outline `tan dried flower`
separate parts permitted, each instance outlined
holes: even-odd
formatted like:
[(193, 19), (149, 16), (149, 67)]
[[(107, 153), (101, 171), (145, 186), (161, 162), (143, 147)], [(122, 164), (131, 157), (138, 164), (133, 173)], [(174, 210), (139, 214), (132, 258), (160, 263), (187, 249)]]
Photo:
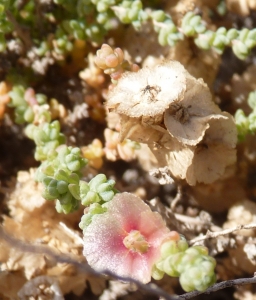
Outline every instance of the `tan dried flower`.
[(142, 143), (146, 143), (157, 158), (159, 167), (167, 166), (174, 177), (178, 179), (185, 179), (190, 185), (194, 185), (198, 182), (211, 183), (218, 179), (225, 174), (226, 169), (236, 161), (236, 153), (235, 149), (237, 138), (236, 126), (231, 115), (227, 113), (223, 113), (213, 101), (209, 89), (202, 79), (196, 79), (189, 74), (179, 62), (170, 61), (152, 68), (145, 68), (136, 73), (125, 74), (119, 81), (117, 85), (108, 95), (107, 106), (110, 111), (119, 114), (121, 127), (119, 139), (122, 141), (127, 138)]
[(169, 139), (169, 135), (166, 129), (159, 125), (149, 124), (141, 124), (140, 119), (134, 118), (130, 118), (124, 115), (121, 115), (120, 120), (120, 132), (119, 139), (121, 142), (125, 139), (129, 139), (142, 143), (146, 143), (150, 145), (150, 144), (154, 146), (157, 143), (163, 145), (167, 138), (167, 142)]
[(186, 72), (183, 66), (177, 62), (171, 61), (164, 64), (159, 65), (152, 69), (144, 68), (135, 73), (128, 72), (123, 75), (121, 79), (120, 78), (117, 85), (109, 94), (107, 104), (107, 108), (111, 111), (113, 110), (118, 113), (134, 118), (142, 118), (142, 123), (159, 123), (165, 110), (166, 110), (173, 101), (182, 98), (185, 91), (186, 76)]

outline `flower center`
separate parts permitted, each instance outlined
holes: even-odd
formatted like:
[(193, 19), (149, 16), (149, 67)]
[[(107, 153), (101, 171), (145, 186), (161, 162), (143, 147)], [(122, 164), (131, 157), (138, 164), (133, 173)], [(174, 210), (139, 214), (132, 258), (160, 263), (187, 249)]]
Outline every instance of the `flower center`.
[(144, 236), (137, 230), (133, 230), (124, 238), (123, 243), (127, 249), (128, 249), (132, 251), (142, 253), (142, 254), (147, 252), (149, 247), (149, 245)]

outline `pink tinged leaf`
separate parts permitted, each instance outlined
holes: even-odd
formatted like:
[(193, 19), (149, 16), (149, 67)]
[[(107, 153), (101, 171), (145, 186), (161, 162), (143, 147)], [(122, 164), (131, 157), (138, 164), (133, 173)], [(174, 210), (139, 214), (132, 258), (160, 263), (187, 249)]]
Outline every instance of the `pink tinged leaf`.
[(118, 66), (118, 58), (115, 54), (111, 54), (107, 56), (105, 60), (106, 65), (111, 68), (116, 68), (114, 67)]
[(121, 63), (124, 59), (124, 54), (121, 48), (115, 48), (114, 52), (118, 58), (119, 63)]

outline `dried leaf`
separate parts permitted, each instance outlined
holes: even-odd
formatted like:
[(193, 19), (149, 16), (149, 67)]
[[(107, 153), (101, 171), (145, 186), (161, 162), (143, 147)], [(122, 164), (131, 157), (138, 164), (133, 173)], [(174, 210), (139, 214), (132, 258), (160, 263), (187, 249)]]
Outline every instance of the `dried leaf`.
[(63, 294), (59, 287), (57, 279), (47, 276), (39, 276), (34, 278), (29, 281), (22, 287), (18, 293), (18, 295), (19, 299), (23, 300), (27, 299), (31, 297), (35, 298), (39, 298), (50, 300), (64, 300)]
[[(81, 217), (81, 211), (67, 215), (57, 213), (54, 202), (50, 201), (45, 201), (41, 196), (41, 186), (34, 183), (33, 172), (29, 172), (18, 172), (17, 184), (14, 191), (8, 195), (7, 202), (11, 212), (11, 217), (4, 217), (3, 227), (11, 235), (27, 242), (43, 244), (46, 244), (58, 253), (62, 253), (67, 254), (78, 260), (84, 260), (82, 253), (82, 244), (75, 231), (70, 227), (66, 231), (64, 224), (68, 217), (68, 225), (73, 223), (77, 225)], [(86, 287), (86, 281), (91, 282), (95, 281), (95, 277), (80, 273), (72, 266), (65, 264), (58, 264), (53, 260), (49, 260), (44, 254), (28, 253), (10, 247), (2, 241), (0, 241), (1, 251), (0, 250), (1, 272), (19, 272), (24, 280), (22, 282), (27, 281), (36, 276), (53, 276), (58, 278), (58, 284), (63, 294), (73, 292), (80, 295)], [(105, 279), (99, 278), (94, 289), (99, 295), (104, 288)], [(13, 286), (13, 277), (7, 276), (5, 278), (7, 286)]]
[[(244, 201), (240, 201), (235, 204), (229, 209), (227, 217), (227, 221), (224, 223), (223, 228), (225, 229), (230, 228), (234, 228), (239, 225), (243, 224), (256, 223), (256, 204), (253, 202), (246, 199), (242, 200)], [(238, 231), (238, 234), (241, 235), (250, 237), (251, 236), (255, 236), (255, 230), (251, 229), (252, 230), (245, 229), (247, 230), (242, 230)]]

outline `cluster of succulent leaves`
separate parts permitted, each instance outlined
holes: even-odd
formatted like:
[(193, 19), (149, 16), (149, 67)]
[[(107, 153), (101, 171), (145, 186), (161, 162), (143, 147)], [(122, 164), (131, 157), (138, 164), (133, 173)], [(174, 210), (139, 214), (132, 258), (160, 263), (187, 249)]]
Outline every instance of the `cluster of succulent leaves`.
[[(93, 205), (89, 210), (87, 220), (91, 219), (93, 214), (97, 213), (101, 210), (95, 210), (94, 205), (99, 206), (111, 200), (117, 191), (114, 189), (115, 180), (108, 180), (104, 174), (98, 174), (88, 183), (82, 180), (82, 170), (87, 164), (88, 160), (82, 157), (81, 150), (77, 147), (73, 147), (65, 145), (65, 137), (61, 131), (61, 127), (58, 120), (52, 121), (46, 96), (42, 94), (36, 94), (30, 99), (26, 99), (26, 91), (30, 90), (21, 85), (14, 85), (12, 89), (9, 93), (11, 101), (10, 106), (14, 108), (15, 116), (15, 121), (20, 124), (28, 123), (25, 129), (26, 135), (35, 142), (36, 146), (35, 153), (35, 160), (42, 162), (36, 173), (36, 181), (44, 183), (43, 197), (48, 200), (56, 200), (56, 208), (58, 212), (70, 213), (78, 209), (80, 202), (85, 206)], [(28, 101), (31, 100), (32, 104)]]
[(83, 181), (80, 186), (81, 203), (88, 207), (87, 213), (82, 216), (79, 226), (84, 232), (92, 220), (94, 215), (104, 213), (107, 209), (107, 203), (112, 200), (117, 191), (114, 187), (115, 181), (110, 179), (109, 181), (104, 174), (98, 174), (88, 183)]
[(202, 19), (200, 15), (196, 15), (194, 12), (189, 12), (183, 17), (180, 28), (177, 28), (170, 17), (162, 11), (152, 12), (151, 16), (154, 21), (155, 30), (159, 32), (159, 43), (164, 46), (168, 44), (171, 46), (175, 45), (177, 41), (183, 39), (184, 36), (193, 38), (196, 45), (200, 48), (205, 50), (214, 49), (218, 54), (222, 54), (226, 46), (231, 46), (235, 55), (239, 58), (243, 60), (249, 55), (251, 50), (256, 44), (256, 29), (250, 30), (246, 28), (239, 30), (232, 28), (228, 30), (224, 27), (221, 27), (214, 31), (207, 29), (206, 24)]
[(194, 37), (195, 44), (200, 48), (207, 50), (211, 48), (215, 50), (218, 54), (222, 54), (226, 46), (231, 46), (234, 53), (237, 57), (243, 60), (249, 55), (251, 50), (256, 44), (256, 29), (250, 30), (246, 28), (239, 30), (232, 28), (228, 30), (222, 26), (215, 31), (209, 30), (208, 31), (204, 23), (199, 15), (196, 15), (192, 12), (188, 12), (183, 19), (181, 29), (184, 34), (189, 37)]
[(207, 289), (210, 286), (215, 283), (216, 279), (214, 271), (216, 265), (216, 261), (212, 257), (208, 255), (208, 249), (203, 246), (195, 246), (189, 247), (186, 239), (181, 235), (178, 241), (171, 240), (164, 243), (161, 247), (161, 256), (160, 260), (156, 263), (153, 269), (152, 277), (157, 280), (161, 279), (165, 273), (173, 277), (179, 277), (180, 284), (185, 291), (189, 292), (194, 290), (203, 291)]
[[(81, 157), (80, 149), (76, 148), (68, 147), (65, 145), (57, 149), (58, 155), (50, 161), (50, 160), (43, 162), (37, 172), (37, 177), (41, 179), (45, 187), (42, 196), (48, 200), (53, 200), (57, 199), (56, 206), (57, 211), (67, 213), (74, 211), (79, 207), (80, 202), (85, 206), (89, 207), (89, 212), (82, 217), (87, 218), (88, 222), (85, 224), (89, 226), (89, 220), (91, 220), (93, 215), (106, 210), (101, 208), (103, 203), (110, 201), (116, 192), (114, 188), (115, 182), (114, 180), (108, 180), (104, 174), (98, 174), (88, 183), (80, 179), (80, 169), (87, 163), (86, 160)], [(99, 209), (95, 211), (95, 205)], [(84, 218), (82, 220), (82, 221), (84, 225)]]
[[(6, 34), (11, 34), (14, 26), (10, 20), (10, 16), (25, 28), (29, 28), (30, 36), (38, 56), (43, 56), (48, 51), (52, 49), (55, 53), (65, 55), (73, 49), (75, 40), (84, 40), (90, 43), (100, 44), (109, 30), (115, 29), (117, 25), (117, 19), (124, 24), (132, 24), (137, 30), (145, 21), (152, 21), (155, 30), (158, 34), (159, 43), (164, 46), (168, 45), (172, 46), (185, 37), (192, 37), (198, 47), (206, 50), (213, 49), (221, 55), (226, 46), (231, 46), (236, 56), (241, 59), (245, 59), (249, 55), (251, 50), (256, 44), (256, 29), (251, 30), (247, 29), (238, 30), (233, 28), (228, 30), (223, 27), (219, 28), (215, 31), (207, 29), (207, 24), (202, 20), (201, 16), (190, 11), (183, 17), (180, 28), (175, 25), (170, 15), (161, 10), (155, 10), (152, 8), (144, 9), (142, 1), (138, 0), (133, 1), (129, 0), (53, 0), (52, 5), (40, 3), (40, 18), (37, 14), (36, 2), (32, 0), (28, 0), (20, 9), (20, 1), (16, 0), (4, 0), (0, 7), (0, 52), (5, 50), (6, 46), (5, 39)], [(40, 28), (44, 28), (43, 32), (38, 30), (39, 20), (40, 19)]]
[[(100, 44), (109, 30), (116, 27), (116, 22), (113, 20), (116, 19), (115, 13), (112, 8), (118, 5), (121, 9), (120, 18), (125, 23), (138, 23), (138, 18), (141, 22), (143, 18), (137, 12), (142, 6), (140, 1), (101, 0), (53, 0), (51, 4), (37, 3), (33, 0), (29, 0), (21, 7), (20, 1), (16, 0), (4, 0), (0, 7), (0, 53), (6, 49), (6, 44), (5, 35), (9, 34), (8, 39), (12, 32), (14, 24), (6, 15), (11, 16), (21, 26), (28, 29), (35, 51), (38, 56), (44, 56), (47, 51), (52, 50), (58, 54), (65, 54), (69, 52), (73, 49), (73, 44), (74, 40), (84, 40), (93, 43)], [(36, 13), (40, 10), (40, 16)], [(12, 35), (12, 39), (16, 38)], [(40, 7), (35, 6), (40, 5)]]
[[(32, 123), (34, 122), (36, 116), (38, 120), (43, 119), (46, 121), (50, 122), (51, 118), (48, 106), (46, 105), (47, 103), (47, 98), (45, 95), (41, 94), (36, 94), (34, 100), (33, 98), (33, 103), (31, 103), (25, 99), (25, 94), (26, 90), (24, 86), (22, 85), (14, 85), (11, 92), (9, 93), (11, 101), (10, 100), (9, 106), (13, 108), (14, 108), (15, 121), (17, 124)], [(32, 107), (36, 105), (39, 108), (37, 112), (36, 114), (34, 108)]]
[(117, 191), (114, 189), (115, 181), (113, 180), (108, 180), (104, 174), (98, 174), (88, 183), (82, 180), (82, 170), (88, 163), (87, 159), (83, 158), (81, 152), (80, 148), (68, 146), (64, 144), (64, 135), (59, 131), (60, 127), (58, 120), (51, 123), (44, 123), (41, 129), (32, 124), (28, 125), (26, 132), (29, 137), (35, 141), (36, 145), (35, 158), (43, 162), (42, 163), (36, 173), (36, 180), (44, 184), (44, 190), (42, 196), (47, 200), (53, 200), (57, 199), (56, 205), (56, 209), (59, 213), (63, 212), (68, 213), (72, 212), (79, 208), (80, 201), (85, 207), (95, 203), (101, 205), (111, 200)]
[(246, 115), (242, 109), (238, 109), (235, 114), (235, 119), (238, 133), (238, 137), (240, 141), (243, 141), (248, 134), (255, 134), (256, 132), (256, 91), (254, 91), (249, 94), (247, 101), (248, 104), (252, 110), (250, 114), (247, 117)]
[(90, 215), (86, 214), (88, 219), (91, 215), (99, 212), (94, 210), (92, 214), (91, 209), (91, 205), (96, 204), (99, 206), (111, 200), (116, 192), (114, 187), (116, 181), (112, 180), (108, 180), (104, 174), (98, 174), (88, 183), (82, 180), (80, 180), (82, 175), (81, 171), (88, 161), (81, 156), (81, 152), (79, 148), (62, 145), (55, 150), (54, 153), (45, 160), (38, 169), (36, 175), (36, 180), (43, 182), (44, 186), (43, 197), (47, 200), (53, 200), (57, 199), (56, 208), (59, 213), (63, 212), (66, 213), (72, 212), (78, 209), (80, 203), (89, 208)]

